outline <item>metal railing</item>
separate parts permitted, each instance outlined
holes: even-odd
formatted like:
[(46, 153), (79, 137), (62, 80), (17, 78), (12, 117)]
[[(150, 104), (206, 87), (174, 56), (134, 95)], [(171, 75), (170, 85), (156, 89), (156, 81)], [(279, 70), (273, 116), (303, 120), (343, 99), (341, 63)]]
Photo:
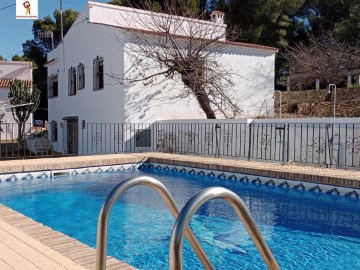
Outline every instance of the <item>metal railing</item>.
[(247, 160), (256, 160), (273, 161), (285, 163), (292, 162), (329, 167), (360, 168), (360, 124), (356, 123), (267, 123), (222, 123), (217, 123), (157, 123), (156, 132), (157, 150), (170, 153), (186, 153), (219, 157), (229, 157)]
[(43, 130), (28, 124), (25, 127), (25, 133), (22, 140), (18, 140), (17, 129), (17, 124), (7, 123), (0, 123), (0, 159), (66, 155), (88, 155), (114, 153), (155, 151), (170, 153), (193, 154), (220, 157), (229, 157), (248, 160), (261, 160), (281, 162), (285, 163), (292, 161), (297, 163), (312, 164), (322, 166), (348, 168), (360, 168), (360, 123), (335, 123), (331, 120), (327, 123), (264, 123), (258, 122), (244, 123), (227, 123), (220, 120), (216, 123), (182, 123), (156, 122), (152, 124), (106, 123), (69, 123), (65, 121), (60, 123), (49, 123), (48, 127)]
[(206, 270), (214, 268), (189, 226), (189, 222), (193, 215), (203, 204), (212, 199), (217, 198), (222, 198), (229, 202), (236, 212), (241, 220), (263, 258), (269, 269), (274, 270), (280, 269), (275, 259), (257, 227), (248, 209), (239, 196), (227, 189), (220, 187), (214, 187), (205, 189), (194, 196), (188, 201), (179, 213), (179, 211), (174, 200), (169, 192), (161, 182), (151, 177), (141, 176), (128, 179), (114, 187), (111, 192), (107, 196), (99, 214), (97, 231), (96, 256), (96, 270), (106, 270), (108, 221), (112, 207), (121, 194), (132, 187), (140, 185), (146, 185), (156, 190), (161, 196), (163, 200), (169, 208), (176, 220), (170, 240), (169, 253), (169, 270), (182, 270), (182, 248), (185, 234)]
[(64, 154), (53, 150), (57, 148), (57, 141), (52, 139), (48, 133), (48, 128), (44, 126), (37, 126), (29, 123), (25, 123), (22, 128), (23, 135), (19, 136), (19, 125), (16, 123), (8, 123), (0, 121), (0, 159), (23, 158), (29, 158), (49, 156), (56, 156)]
[[(128, 179), (114, 187), (112, 191), (107, 196), (99, 214), (97, 232), (96, 257), (96, 270), (106, 270), (106, 250), (107, 242), (108, 220), (112, 206), (122, 193), (134, 186), (143, 185), (149, 186), (158, 192), (174, 217), (177, 218), (179, 211), (173, 198), (164, 185), (159, 181), (151, 177), (143, 176)], [(186, 226), (185, 233), (196, 254), (197, 254), (205, 269), (214, 269), (204, 250), (202, 248), (189, 226)]]
[(205, 203), (212, 199), (220, 198), (225, 200), (233, 207), (244, 226), (248, 232), (254, 243), (261, 255), (269, 270), (278, 270), (280, 269), (276, 260), (257, 227), (255, 222), (246, 206), (239, 196), (227, 189), (220, 187), (211, 187), (201, 191), (189, 200), (182, 209), (177, 218), (174, 226), (170, 241), (169, 256), (170, 270), (183, 270), (183, 265), (182, 252), (184, 237), (184, 230), (187, 228), (190, 221), (195, 212)]

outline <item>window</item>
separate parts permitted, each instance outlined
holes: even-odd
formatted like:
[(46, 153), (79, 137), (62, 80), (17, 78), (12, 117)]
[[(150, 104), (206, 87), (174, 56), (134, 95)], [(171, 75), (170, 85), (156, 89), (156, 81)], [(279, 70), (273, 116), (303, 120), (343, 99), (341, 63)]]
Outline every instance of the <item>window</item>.
[(58, 76), (56, 75), (51, 75), (48, 79), (48, 97), (57, 97), (58, 95)]
[(84, 89), (85, 87), (85, 79), (84, 66), (81, 62), (77, 67), (78, 79), (78, 89)]
[(104, 73), (103, 58), (98, 56), (94, 59), (93, 64), (93, 90), (102, 90), (104, 87)]
[(57, 142), (57, 122), (55, 121), (51, 121), (51, 141), (53, 142)]
[(69, 96), (76, 95), (76, 69), (73, 67), (71, 67), (68, 72), (68, 92)]

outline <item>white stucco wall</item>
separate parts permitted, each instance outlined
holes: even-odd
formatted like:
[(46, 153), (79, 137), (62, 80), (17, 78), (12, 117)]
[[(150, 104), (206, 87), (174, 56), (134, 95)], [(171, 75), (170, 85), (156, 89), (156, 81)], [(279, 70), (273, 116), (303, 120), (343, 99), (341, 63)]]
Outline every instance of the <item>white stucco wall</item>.
[[(275, 55), (274, 51), (264, 50), (231, 45), (226, 45), (217, 56), (216, 61), (220, 64), (221, 68), (228, 71), (234, 84), (232, 88), (226, 89), (239, 105), (243, 112), (241, 116), (242, 118), (273, 114), (273, 103), (275, 60)], [(176, 99), (171, 98), (180, 93), (180, 89), (184, 87), (179, 77), (175, 77), (166, 79), (161, 76), (153, 83), (137, 82), (126, 86), (125, 95), (125, 121), (134, 123), (143, 122), (152, 122), (160, 120), (173, 119), (205, 119), (205, 115), (194, 98)], [(125, 64), (126, 78), (131, 76), (134, 80), (133, 73), (136, 69), (133, 68), (133, 64), (136, 58), (134, 55), (136, 50), (136, 45), (126, 43), (125, 48)], [(145, 70), (148, 64), (144, 64), (141, 68), (146, 76), (162, 71), (159, 69)], [(217, 114), (217, 118), (223, 118), (223, 115)]]
[[(176, 100), (166, 98), (176, 94), (182, 85), (181, 81), (175, 82), (175, 88), (166, 82), (156, 85), (146, 85), (142, 82), (124, 86), (120, 83), (106, 75), (114, 74), (120, 77), (124, 77), (124, 70), (128, 71), (133, 64), (133, 59), (129, 59), (131, 52), (120, 43), (128, 43), (128, 38), (122, 34), (124, 30), (103, 24), (113, 24), (108, 20), (114, 20), (115, 12), (123, 12), (121, 8), (106, 8), (110, 5), (90, 3), (90, 12), (86, 7), (67, 34), (64, 40), (64, 49), (60, 46), (48, 55), (48, 60), (57, 59), (55, 63), (48, 65), (48, 75), (58, 74), (59, 82), (59, 97), (49, 98), (49, 123), (53, 120), (60, 122), (64, 117), (77, 116), (81, 120), (91, 123), (101, 122), (105, 123), (114, 122), (153, 122), (157, 120), (174, 119), (206, 118), (194, 99)], [(275, 51), (230, 45), (226, 45), (218, 61), (222, 65), (233, 73), (232, 79), (236, 83), (233, 89), (244, 113), (243, 117), (261, 114), (271, 114), (273, 101), (275, 57)], [(76, 96), (68, 96), (68, 70), (71, 66), (75, 67), (82, 62), (85, 66), (85, 89), (77, 91)], [(105, 78), (105, 89), (100, 91), (93, 91), (93, 60), (97, 55), (104, 58)], [(89, 22), (86, 18), (90, 18), (95, 24)], [(65, 57), (62, 56), (64, 50)]]
[[(158, 120), (175, 119), (193, 119), (204, 118), (205, 116), (193, 98), (179, 99), (174, 99), (171, 97), (178, 95), (183, 85), (178, 78), (164, 80), (164, 76), (157, 76), (153, 84), (145, 81), (133, 82), (125, 85), (125, 122), (130, 123), (151, 123)], [(138, 59), (136, 53), (136, 45), (126, 42), (124, 59), (125, 71), (125, 79), (140, 79), (143, 77), (136, 74), (143, 72), (147, 76), (161, 71), (155, 63), (140, 64), (133, 68), (134, 62)]]
[[(122, 46), (111, 37), (111, 32), (106, 26), (90, 24), (85, 21), (73, 27), (67, 34), (64, 40), (64, 62), (62, 55), (62, 49), (61, 45), (55, 50), (48, 54), (48, 62), (52, 59), (57, 59), (57, 62), (48, 66), (48, 76), (54, 74), (58, 74), (58, 97), (49, 98), (49, 122), (54, 121), (61, 122), (64, 117), (69, 117), (74, 116), (78, 117), (79, 121), (84, 120), (89, 123), (103, 123), (120, 122), (124, 121), (124, 108), (123, 103), (124, 97), (123, 90), (123, 86), (105, 74), (123, 74), (123, 57)], [(68, 70), (72, 67), (77, 67), (80, 62), (85, 65), (85, 88), (77, 91), (76, 95), (68, 96)], [(97, 56), (103, 57), (104, 63), (104, 77), (105, 85), (103, 90), (93, 91), (93, 61)], [(81, 22), (84, 18), (79, 17), (77, 21)]]
[[(87, 20), (87, 12), (85, 8), (64, 38), (64, 49), (61, 44), (53, 51), (48, 54), (48, 62), (56, 60), (48, 65), (48, 76), (54, 75), (58, 74), (58, 96), (48, 98), (48, 115), (49, 123), (56, 121), (57, 123), (66, 122), (63, 118), (70, 117), (77, 117), (80, 124), (83, 120), (87, 123), (118, 123), (124, 121), (124, 87), (120, 83), (109, 76), (111, 74), (123, 74), (123, 50), (121, 44), (113, 38), (112, 29), (103, 25), (90, 24)], [(80, 62), (85, 66), (85, 88), (77, 91), (76, 95), (68, 96), (68, 70), (72, 67), (76, 68)], [(104, 62), (104, 90), (93, 91), (93, 61), (97, 56), (102, 57)], [(66, 144), (66, 128), (58, 129), (58, 140), (56, 148), (63, 149), (63, 144)], [(79, 145), (82, 145), (80, 134), (79, 136)]]
[(223, 52), (219, 60), (220, 64), (225, 67), (233, 73), (232, 78), (235, 85), (233, 90), (236, 92), (235, 97), (243, 111), (242, 118), (248, 118), (260, 115), (273, 115), (273, 101), (272, 97), (274, 92), (275, 56), (275, 52), (271, 51), (250, 48), (246, 48), (238, 46), (227, 46), (223, 48)]
[[(15, 79), (31, 81), (32, 82), (32, 62), (10, 61), (0, 61), (0, 79)], [(17, 139), (17, 125), (14, 119), (10, 108), (5, 109), (1, 109), (5, 114), (2, 120), (1, 129), (3, 130), (1, 133), (1, 139)], [(0, 108), (2, 107), (1, 105), (4, 104), (8, 107), (10, 105), (8, 96), (9, 88), (1, 88), (0, 86)], [(33, 115), (31, 114), (26, 124), (29, 125), (33, 122)]]

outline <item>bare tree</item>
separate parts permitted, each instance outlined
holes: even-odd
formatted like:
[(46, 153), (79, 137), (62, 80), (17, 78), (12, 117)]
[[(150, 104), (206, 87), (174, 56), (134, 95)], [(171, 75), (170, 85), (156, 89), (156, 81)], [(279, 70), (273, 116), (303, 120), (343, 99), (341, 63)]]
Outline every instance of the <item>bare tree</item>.
[(318, 38), (312, 37), (308, 46), (302, 43), (288, 48), (284, 55), (286, 60), (288, 61), (291, 81), (295, 87), (301, 85), (308, 86), (314, 83), (317, 78), (323, 83), (327, 84), (334, 83), (338, 84), (344, 82), (346, 79), (346, 75), (353, 69), (360, 68), (360, 49), (358, 48), (339, 41), (331, 35), (324, 35)]
[[(121, 18), (128, 24), (124, 29), (127, 33), (127, 40), (122, 36), (116, 35), (117, 40), (123, 43), (133, 57), (133, 64), (124, 81), (130, 83), (142, 81), (149, 86), (165, 82), (168, 88), (181, 83), (182, 87), (175, 95), (167, 96), (167, 100), (174, 100), (194, 97), (208, 119), (215, 119), (218, 112), (231, 119), (242, 112), (234, 100), (232, 72), (220, 64), (219, 58), (223, 49), (226, 44), (225, 39), (228, 33), (223, 25), (193, 19), (201, 19), (203, 15), (197, 16), (198, 12), (191, 5), (190, 1), (164, 0), (162, 13), (158, 13), (159, 6), (149, 0), (145, 0), (142, 4), (147, 11), (142, 11), (131, 17)], [(117, 79), (124, 79), (113, 74)]]

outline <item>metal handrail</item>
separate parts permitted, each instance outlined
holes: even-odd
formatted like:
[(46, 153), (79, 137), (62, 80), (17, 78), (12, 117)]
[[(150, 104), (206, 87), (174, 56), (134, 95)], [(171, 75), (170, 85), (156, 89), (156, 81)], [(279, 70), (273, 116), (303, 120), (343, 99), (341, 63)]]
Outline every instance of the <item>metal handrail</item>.
[(191, 198), (182, 209), (175, 223), (170, 241), (169, 256), (169, 270), (183, 270), (182, 259), (182, 251), (184, 236), (184, 228), (187, 228), (189, 222), (193, 215), (203, 204), (212, 199), (217, 198), (222, 198), (229, 202), (236, 212), (252, 239), (264, 260), (269, 270), (278, 270), (280, 269), (277, 262), (258, 229), (255, 222), (246, 206), (239, 196), (227, 189), (220, 187), (211, 187), (203, 190)]
[[(156, 190), (161, 196), (163, 200), (169, 208), (173, 216), (177, 218), (179, 211), (173, 198), (165, 186), (159, 181), (151, 177), (145, 176), (141, 176), (128, 179), (116, 185), (106, 198), (99, 215), (97, 229), (96, 270), (106, 270), (106, 254), (107, 242), (108, 220), (112, 207), (115, 202), (122, 193), (133, 186), (144, 185), (148, 186)], [(186, 235), (191, 245), (206, 269), (214, 269), (204, 250), (200, 245), (191, 229), (188, 225), (186, 228)]]

